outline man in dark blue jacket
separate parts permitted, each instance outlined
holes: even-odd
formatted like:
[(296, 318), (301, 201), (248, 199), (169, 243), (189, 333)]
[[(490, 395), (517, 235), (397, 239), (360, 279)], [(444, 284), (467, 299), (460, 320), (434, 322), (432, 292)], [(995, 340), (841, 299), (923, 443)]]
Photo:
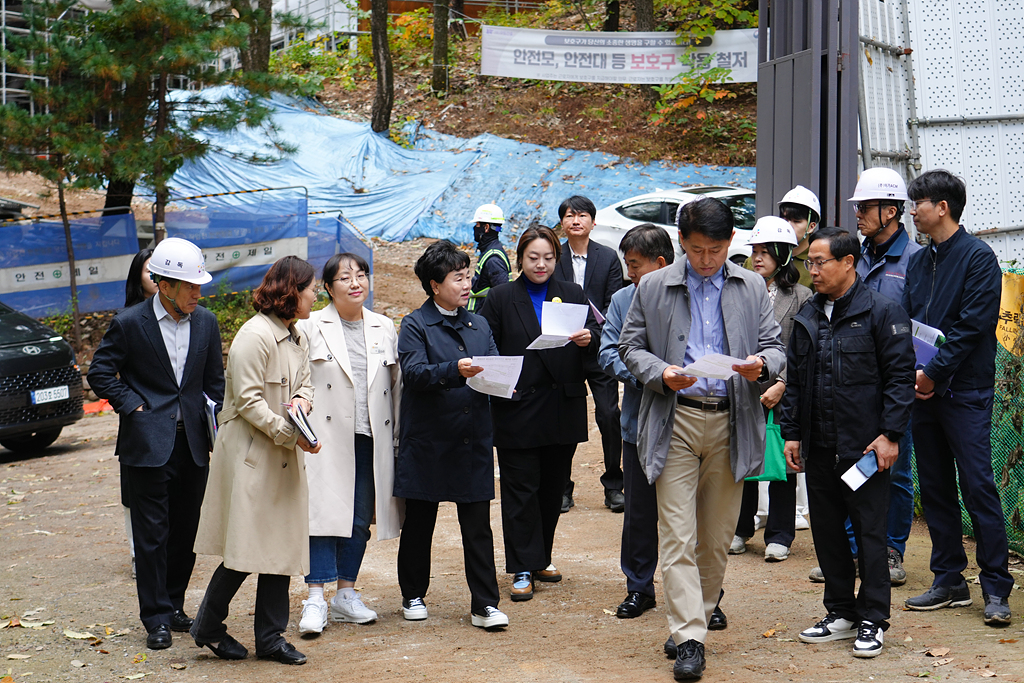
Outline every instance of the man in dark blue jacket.
[(500, 231), (505, 220), (502, 210), (496, 204), (485, 204), (477, 208), (474, 215), (474, 238), (478, 247), (479, 255), (472, 281), (470, 299), (466, 307), (468, 312), (479, 313), (490, 289), (510, 281), (511, 266), (500, 240)]
[(965, 182), (943, 169), (922, 173), (908, 188), (915, 225), (932, 239), (932, 245), (911, 257), (902, 304), (914, 321), (940, 329), (946, 339), (934, 357), (916, 373), (916, 399), (913, 411), (913, 433), (918, 455), (917, 468), (923, 508), (932, 541), (931, 568), (935, 576), (932, 586), (922, 595), (906, 600), (907, 607), (918, 611), (971, 605), (972, 596), (961, 572), (967, 567), (957, 483), (973, 525), (984, 602), (984, 622), (990, 625), (1009, 625), (1011, 614), (1007, 599), (1015, 581), (1007, 571), (1008, 549), (1003, 512), (993, 476), (990, 439), (995, 370), (996, 332), (1001, 294), (1001, 271), (993, 250), (958, 224), (966, 202)]
[[(913, 400), (914, 359), (910, 321), (899, 305), (865, 286), (855, 271), (861, 245), (845, 230), (831, 227), (818, 230), (810, 239), (808, 266), (817, 293), (797, 314), (787, 352), (788, 387), (783, 397), (781, 428), (787, 462), (796, 472), (806, 469), (814, 545), (825, 580), (824, 605), (828, 613), (820, 622), (798, 634), (801, 641), (811, 643), (854, 638), (853, 656), (871, 658), (881, 653), (888, 623), (891, 591), (888, 573), (886, 530), (890, 469), (896, 461)], [(878, 470), (853, 491), (842, 478), (864, 455), (873, 453)], [(844, 529), (847, 517), (852, 521), (859, 550), (860, 590), (856, 596), (853, 557)]]

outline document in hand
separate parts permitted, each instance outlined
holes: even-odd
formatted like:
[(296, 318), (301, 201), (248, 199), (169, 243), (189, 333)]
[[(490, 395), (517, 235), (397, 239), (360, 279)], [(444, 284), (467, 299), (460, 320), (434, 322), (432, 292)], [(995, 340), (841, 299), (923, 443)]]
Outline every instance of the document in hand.
[(467, 386), (481, 393), (511, 399), (521, 372), (523, 360), (523, 356), (473, 356), (471, 365), (485, 368), (482, 373), (467, 379)]
[(916, 356), (916, 368), (920, 369), (926, 366), (937, 353), (939, 348), (946, 340), (941, 330), (924, 324), (916, 320), (912, 320), (913, 343)]
[(295, 404), (290, 404), (287, 411), (290, 418), (293, 423), (310, 445), (315, 447), (318, 441), (316, 436), (305, 414), (299, 406)]
[(849, 468), (840, 478), (854, 491), (858, 490), (870, 477), (878, 471), (877, 457), (875, 451), (871, 450), (860, 459), (854, 466)]
[(562, 347), (569, 343), (569, 336), (585, 328), (588, 313), (590, 309), (590, 305), (545, 301), (542, 305), (542, 311), (541, 322), (542, 334), (529, 345), (526, 349), (537, 350)]
[(714, 379), (726, 380), (739, 373), (732, 370), (732, 365), (749, 365), (752, 361), (720, 354), (707, 354), (684, 368), (677, 374), (695, 377), (702, 377)]
[(210, 449), (212, 449), (215, 443), (218, 429), (216, 408), (218, 404), (203, 392), (204, 400), (205, 398), (204, 412)]

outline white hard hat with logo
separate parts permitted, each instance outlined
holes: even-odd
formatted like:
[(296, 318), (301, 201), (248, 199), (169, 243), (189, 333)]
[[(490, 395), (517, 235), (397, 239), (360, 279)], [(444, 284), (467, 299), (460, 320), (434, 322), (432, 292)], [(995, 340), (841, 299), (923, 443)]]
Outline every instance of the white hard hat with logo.
[(859, 177), (854, 194), (848, 201), (853, 202), (875, 199), (880, 200), (903, 201), (909, 200), (905, 182), (902, 176), (893, 169), (881, 167), (864, 169)]
[(504, 223), (505, 219), (502, 211), (496, 204), (485, 204), (478, 207), (475, 212), (473, 218), (474, 223), (481, 222), (500, 225)]
[(780, 205), (786, 203), (804, 206), (813, 210), (816, 214), (821, 215), (820, 207), (820, 203), (816, 195), (809, 189), (800, 185), (799, 184), (785, 194), (779, 203)]
[(776, 216), (765, 216), (758, 219), (753, 228), (751, 235), (745, 243), (749, 245), (776, 243), (782, 243), (796, 246), (798, 242), (795, 231), (788, 221)]
[(204, 257), (198, 246), (186, 240), (178, 238), (168, 238), (161, 241), (156, 247), (149, 261), (148, 268), (150, 272), (157, 276), (179, 280), (195, 284), (206, 284), (212, 280), (212, 276), (206, 271)]

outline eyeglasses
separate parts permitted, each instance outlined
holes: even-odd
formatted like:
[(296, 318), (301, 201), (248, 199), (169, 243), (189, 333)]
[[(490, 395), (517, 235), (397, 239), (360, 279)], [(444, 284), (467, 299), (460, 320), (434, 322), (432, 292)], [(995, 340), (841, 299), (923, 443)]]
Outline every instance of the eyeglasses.
[(874, 203), (858, 202), (853, 205), (856, 213), (866, 213), (873, 208), (879, 207), (882, 205), (879, 203)]
[(838, 259), (834, 256), (833, 258), (817, 260), (806, 260), (805, 263), (808, 271), (815, 270), (821, 270), (825, 263), (832, 261), (836, 261)]
[(356, 281), (362, 284), (368, 283), (368, 276), (364, 273), (359, 273), (354, 279), (349, 277), (337, 278), (331, 281), (341, 283), (342, 286), (346, 287), (350, 287), (352, 283)]
[(935, 204), (931, 199), (922, 199), (920, 200), (912, 201), (913, 207), (916, 211), (919, 207), (924, 204), (929, 203)]

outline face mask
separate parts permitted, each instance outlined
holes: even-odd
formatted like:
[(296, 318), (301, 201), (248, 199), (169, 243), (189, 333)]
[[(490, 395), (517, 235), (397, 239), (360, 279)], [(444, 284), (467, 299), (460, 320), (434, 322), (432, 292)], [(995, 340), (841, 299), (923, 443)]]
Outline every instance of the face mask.
[(474, 225), (474, 240), (479, 243), (483, 238), (486, 233), (486, 226), (478, 223)]

